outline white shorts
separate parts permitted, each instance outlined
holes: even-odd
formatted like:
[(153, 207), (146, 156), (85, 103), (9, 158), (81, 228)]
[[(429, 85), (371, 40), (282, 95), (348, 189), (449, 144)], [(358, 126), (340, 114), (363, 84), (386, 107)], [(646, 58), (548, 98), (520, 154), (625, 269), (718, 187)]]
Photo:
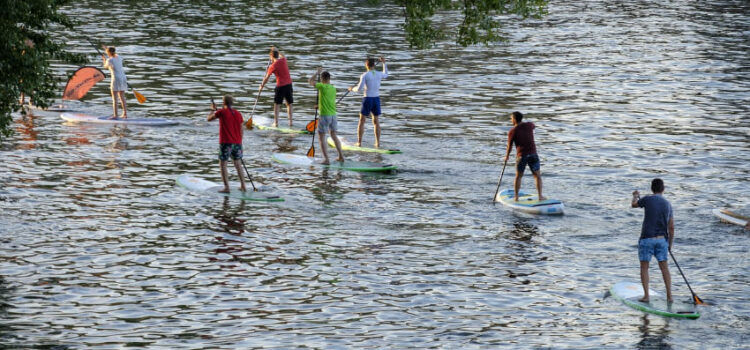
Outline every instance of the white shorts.
[(125, 76), (117, 77), (119, 76), (113, 76), (111, 82), (110, 87), (112, 91), (127, 91), (127, 80)]
[(318, 133), (324, 134), (330, 131), (337, 132), (337, 120), (335, 115), (331, 116), (320, 116), (318, 123)]

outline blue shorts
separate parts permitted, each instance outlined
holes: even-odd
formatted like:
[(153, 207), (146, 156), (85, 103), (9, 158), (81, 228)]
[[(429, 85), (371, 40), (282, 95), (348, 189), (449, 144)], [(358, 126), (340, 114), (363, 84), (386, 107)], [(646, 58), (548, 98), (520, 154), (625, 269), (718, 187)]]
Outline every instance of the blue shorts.
[(540, 162), (537, 154), (530, 154), (521, 157), (517, 159), (516, 166), (517, 174), (523, 174), (527, 165), (528, 165), (532, 172), (536, 172), (540, 170)]
[(645, 238), (639, 240), (638, 249), (639, 259), (640, 261), (649, 262), (652, 256), (656, 257), (657, 261), (661, 262), (667, 260), (668, 250), (668, 241), (664, 238)]
[(228, 161), (231, 154), (232, 159), (235, 160), (242, 159), (243, 154), (242, 153), (242, 144), (230, 144), (226, 143), (224, 144), (220, 144), (219, 160), (224, 161)]
[(319, 133), (324, 134), (330, 131), (337, 132), (337, 120), (335, 115), (331, 116), (320, 116), (317, 127)]
[(375, 116), (379, 116), (381, 114), (380, 97), (364, 97), (362, 101), (362, 105), (360, 113), (367, 118), (371, 113)]

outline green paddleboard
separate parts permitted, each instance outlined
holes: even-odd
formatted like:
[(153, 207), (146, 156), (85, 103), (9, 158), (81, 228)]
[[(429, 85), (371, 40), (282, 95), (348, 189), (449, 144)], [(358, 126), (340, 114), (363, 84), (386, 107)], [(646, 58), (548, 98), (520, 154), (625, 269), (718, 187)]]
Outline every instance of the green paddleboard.
[(331, 164), (326, 165), (317, 162), (312, 158), (305, 156), (286, 153), (274, 153), (272, 159), (280, 163), (304, 166), (316, 166), (334, 169), (362, 172), (390, 172), (395, 170), (398, 168), (393, 165), (370, 162), (352, 161), (347, 160), (343, 162), (332, 161)]
[[(403, 152), (396, 149), (389, 149), (373, 148), (356, 146), (348, 142), (342, 137), (339, 136), (339, 141), (341, 142), (342, 150), (349, 151), (365, 152), (369, 152), (387, 154), (399, 154)], [(332, 138), (329, 136), (327, 139), (328, 144), (333, 147), (335, 147), (335, 144)]]
[(280, 127), (276, 127), (272, 126), (273, 120), (266, 118), (257, 116), (253, 118), (253, 127), (254, 127), (260, 130), (269, 130), (283, 133), (306, 134), (312, 134), (312, 133), (303, 128), (304, 129), (299, 129)]
[(640, 283), (628, 282), (619, 282), (611, 287), (610, 292), (614, 297), (630, 307), (641, 311), (667, 317), (694, 319), (700, 318), (700, 313), (696, 311), (696, 306), (690, 303), (678, 302), (668, 303), (665, 297), (660, 294), (649, 289), (649, 302), (642, 302), (637, 300), (644, 296), (642, 285)]

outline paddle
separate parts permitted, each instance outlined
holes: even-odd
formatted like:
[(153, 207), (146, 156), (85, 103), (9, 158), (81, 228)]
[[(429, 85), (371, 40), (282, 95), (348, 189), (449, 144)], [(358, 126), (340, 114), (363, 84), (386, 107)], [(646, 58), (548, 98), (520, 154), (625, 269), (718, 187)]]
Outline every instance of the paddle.
[[(246, 165), (245, 164), (244, 159), (240, 158), (241, 161), (248, 177), (252, 187), (253, 187), (253, 191), (258, 191), (252, 179), (252, 177), (247, 169)], [(212, 106), (213, 107), (215, 111), (216, 109), (216, 105), (214, 100), (212, 96), (211, 99), (210, 97)]]
[(692, 289), (684, 274), (676, 260), (670, 249), (669, 253), (688, 287), (693, 297), (693, 303), (697, 305), (702, 305), (706, 304), (702, 299), (698, 297)]
[(504, 163), (500, 177), (495, 194), (493, 198), (493, 203), (497, 202), (496, 201), (496, 198), (499, 192), (500, 187), (501, 183), (507, 163), (507, 158)]
[[(314, 158), (315, 154), (314, 142), (315, 138), (315, 130), (317, 126), (317, 120), (318, 108), (317, 104), (319, 103), (319, 90), (316, 89), (315, 111), (314, 115), (314, 119), (311, 123), (313, 123), (312, 137), (311, 148), (308, 150), (307, 155), (309, 157)], [(318, 83), (320, 80), (320, 74), (318, 74), (317, 79)], [(310, 131), (309, 128), (310, 124), (309, 122), (308, 124), (308, 131)]]
[[(249, 129), (252, 129), (253, 127), (252, 123), (254, 115), (254, 112), (256, 108), (262, 90), (260, 89), (259, 89), (255, 102), (252, 109), (251, 115), (247, 122), (245, 123), (245, 127)], [(265, 75), (271, 63), (271, 59), (269, 59), (269, 60), (266, 67), (264, 71)]]
[[(147, 99), (146, 100), (145, 96), (138, 92), (128, 83), (127, 84), (128, 88), (132, 90), (134, 95), (135, 95), (137, 100), (140, 104), (145, 103)], [(104, 56), (97, 46), (87, 39), (86, 39), (95, 49), (100, 56)]]

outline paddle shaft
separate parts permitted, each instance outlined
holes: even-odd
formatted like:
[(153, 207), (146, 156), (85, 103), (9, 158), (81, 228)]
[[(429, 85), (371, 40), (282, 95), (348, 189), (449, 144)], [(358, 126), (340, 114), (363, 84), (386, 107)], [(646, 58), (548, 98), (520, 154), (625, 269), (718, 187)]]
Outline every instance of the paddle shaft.
[(507, 163), (507, 158), (504, 163), (503, 168), (501, 172), (500, 178), (498, 182), (497, 188), (495, 194), (493, 198), (493, 203), (496, 202), (496, 198), (499, 192), (499, 191), (504, 173)]
[(671, 256), (673, 261), (677, 267), (679, 271), (690, 291), (693, 297), (693, 300), (694, 304), (704, 304), (704, 303), (695, 293), (692, 289), (684, 274), (676, 260), (670, 249), (669, 252), (670, 256)]
[[(262, 90), (259, 89), (254, 105), (252, 109), (251, 116), (250, 118), (252, 119), (254, 115), (254, 112), (255, 110), (260, 97), (261, 93)], [(271, 62), (270, 58), (264, 72), (264, 78), (266, 73), (267, 75), (268, 67), (270, 66)]]
[[(317, 127), (318, 106), (317, 105), (319, 102), (319, 97), (320, 91), (316, 89), (316, 98), (315, 102), (316, 106), (314, 113), (314, 127), (312, 132), (312, 136), (311, 147), (306, 154), (310, 157), (314, 157), (315, 153), (314, 145), (315, 135)], [(317, 81), (320, 81), (320, 76), (318, 73)]]

